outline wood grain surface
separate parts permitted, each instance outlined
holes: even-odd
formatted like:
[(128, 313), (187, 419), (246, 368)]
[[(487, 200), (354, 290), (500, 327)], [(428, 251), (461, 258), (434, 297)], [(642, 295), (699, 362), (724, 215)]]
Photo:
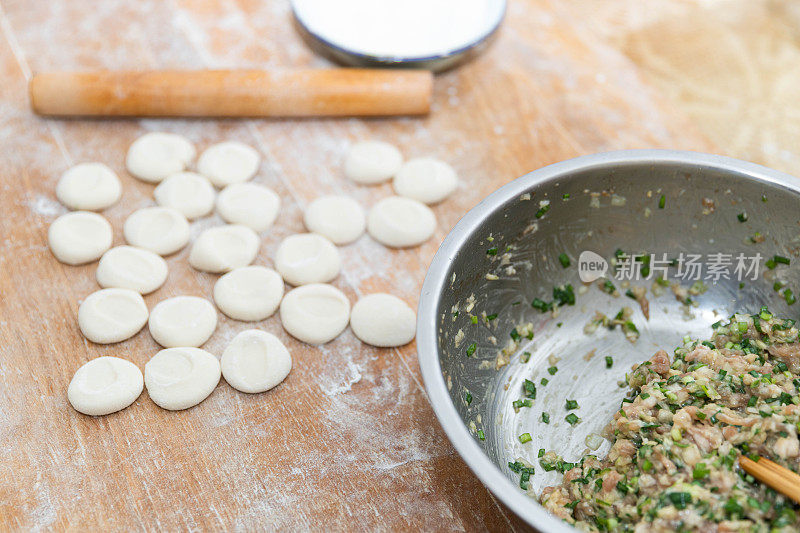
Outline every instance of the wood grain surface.
[[(126, 174), (123, 160), (129, 143), (144, 132), (158, 130), (183, 133), (200, 148), (230, 138), (255, 146), (264, 159), (255, 181), (272, 187), (284, 201), (278, 223), (264, 235), (256, 264), (270, 265), (279, 240), (302, 229), (302, 210), (316, 196), (332, 193), (350, 194), (367, 207), (391, 193), (390, 186), (360, 187), (344, 180), (340, 163), (349, 144), (363, 138), (395, 142), (407, 157), (431, 155), (452, 163), (463, 181), (455, 195), (434, 209), (439, 220), (436, 236), (418, 249), (388, 250), (366, 236), (342, 249), (343, 271), (335, 283), (354, 303), (360, 295), (387, 290), (416, 305), (425, 270), (442, 238), (464, 213), (494, 189), (533, 169), (580, 154), (614, 149), (658, 147), (734, 153), (706, 140), (713, 133), (692, 112), (694, 101), (670, 94), (672, 70), (659, 69), (666, 57), (647, 43), (660, 21), (697, 20), (692, 10), (708, 9), (694, 2), (627, 1), (600, 3), (587, 0), (511, 0), (502, 33), (485, 54), (456, 70), (436, 76), (432, 115), (422, 118), (243, 121), (173, 120), (59, 121), (36, 118), (28, 108), (27, 81), (36, 70), (328, 67), (295, 35), (287, 0), (150, 0), (58, 1), (0, 0), (0, 530), (255, 530), (504, 530), (525, 528), (480, 483), (451, 447), (427, 403), (413, 343), (400, 349), (375, 349), (359, 343), (349, 330), (325, 347), (307, 346), (288, 337), (276, 316), (255, 325), (279, 336), (293, 353), (294, 369), (282, 386), (262, 395), (239, 394), (223, 381), (205, 402), (185, 412), (167, 412), (155, 406), (145, 393), (126, 410), (99, 419), (78, 414), (68, 404), (65, 390), (76, 368), (99, 355), (118, 355), (142, 366), (159, 349), (146, 330), (118, 346), (98, 346), (83, 340), (75, 321), (79, 302), (96, 289), (95, 266), (69, 267), (56, 262), (46, 247), (47, 226), (64, 211), (53, 194), (58, 175), (77, 161), (102, 161), (117, 171), (123, 180), (124, 199), (103, 213), (115, 228), (115, 244), (122, 244), (121, 223), (133, 210), (153, 204), (152, 187)], [(184, 294), (210, 298), (216, 276), (195, 272), (187, 265), (187, 249), (168, 258), (170, 272), (166, 285), (145, 299), (149, 307), (169, 296)], [(221, 317), (219, 328), (204, 348), (218, 355), (237, 332), (254, 326)], [(693, 81), (692, 88), (713, 95), (717, 76)], [(215, 215), (192, 224), (192, 234), (222, 222)], [(668, 58), (692, 54), (676, 50), (687, 40), (671, 39)], [(738, 123), (735, 110), (723, 117), (732, 132)], [(720, 19), (715, 24), (735, 28), (736, 20)]]

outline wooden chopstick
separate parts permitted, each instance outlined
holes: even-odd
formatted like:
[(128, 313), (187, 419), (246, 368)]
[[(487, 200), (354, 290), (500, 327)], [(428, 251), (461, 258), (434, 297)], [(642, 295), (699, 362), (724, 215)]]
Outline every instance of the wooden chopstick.
[(765, 458), (761, 457), (757, 457), (757, 462), (743, 455), (739, 457), (739, 464), (743, 470), (765, 484), (795, 501), (800, 504), (800, 475)]

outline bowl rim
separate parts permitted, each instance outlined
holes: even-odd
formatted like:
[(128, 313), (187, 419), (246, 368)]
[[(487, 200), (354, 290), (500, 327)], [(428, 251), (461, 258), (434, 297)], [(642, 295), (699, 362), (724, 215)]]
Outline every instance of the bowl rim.
[(548, 532), (574, 532), (574, 528), (553, 515), (517, 487), (484, 452), (459, 415), (451, 398), (442, 373), (438, 347), (438, 309), (439, 295), (447, 288), (449, 264), (469, 238), (498, 207), (536, 187), (551, 181), (556, 181), (573, 173), (593, 169), (611, 169), (632, 165), (649, 165), (680, 164), (690, 167), (707, 168), (745, 176), (755, 180), (778, 186), (800, 194), (800, 180), (788, 174), (753, 163), (729, 157), (698, 152), (654, 149), (603, 152), (581, 156), (552, 164), (533, 171), (508, 183), (487, 196), (461, 218), (445, 238), (430, 264), (423, 284), (418, 305), (417, 340), (418, 359), (429, 401), (450, 442), (472, 471), (493, 494), (528, 524)]

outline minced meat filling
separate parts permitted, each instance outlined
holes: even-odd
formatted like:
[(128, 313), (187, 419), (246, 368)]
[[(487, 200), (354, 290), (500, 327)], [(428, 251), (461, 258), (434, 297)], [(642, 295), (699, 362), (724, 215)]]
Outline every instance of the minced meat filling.
[(800, 343), (794, 321), (776, 318), (765, 308), (757, 315), (736, 314), (726, 323), (715, 323), (712, 339), (703, 342), (686, 338), (671, 358), (663, 349), (626, 376), (630, 390), (605, 432), (613, 444), (607, 457), (602, 460), (588, 454), (576, 463), (566, 463), (552, 451), (538, 459), (543, 467), (564, 472), (562, 485), (545, 488), (538, 500), (551, 512), (583, 531), (671, 532), (676, 531), (739, 532), (799, 532), (798, 505), (752, 478), (737, 466), (740, 454), (764, 456), (796, 472), (800, 469)]

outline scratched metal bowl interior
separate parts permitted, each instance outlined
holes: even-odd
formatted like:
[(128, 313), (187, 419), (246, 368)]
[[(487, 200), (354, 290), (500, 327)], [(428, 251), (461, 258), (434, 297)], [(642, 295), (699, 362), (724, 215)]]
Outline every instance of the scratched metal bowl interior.
[[(474, 441), (512, 484), (489, 486), (502, 500), (507, 489), (518, 490), (519, 477), (506, 465), (521, 458), (536, 466), (538, 449), (553, 450), (572, 461), (588, 451), (585, 437), (602, 432), (626, 393), (619, 385), (633, 364), (649, 358), (660, 347), (671, 353), (685, 335), (708, 338), (711, 324), (737, 311), (753, 313), (766, 303), (773, 312), (794, 316), (800, 304), (790, 308), (782, 294), (772, 287), (777, 280), (800, 293), (795, 257), (800, 247), (800, 196), (786, 175), (734, 160), (679, 152), (635, 151), (584, 157), (563, 169), (537, 171), (505, 187), (474, 209), (485, 213), (454, 228), (462, 233), (457, 247), (439, 251), (448, 255), (439, 266), (442, 282), (439, 293), (421, 297), (434, 299), (440, 376), (424, 376), (430, 392), (442, 380), (457, 413)], [(701, 254), (704, 277), (713, 262), (731, 279), (705, 280), (707, 292), (691, 297), (697, 305), (687, 309), (668, 288), (657, 298), (650, 291), (655, 279), (629, 282), (631, 287), (647, 286), (649, 321), (636, 301), (625, 296), (624, 282), (614, 278), (616, 269), (610, 265), (607, 276), (622, 295), (614, 297), (600, 289), (603, 280), (587, 285), (580, 282), (577, 263), (580, 253), (588, 249), (610, 261), (618, 249), (631, 253), (679, 258), (680, 254)], [(598, 311), (613, 318), (625, 305), (633, 310), (632, 320), (641, 336), (631, 343), (619, 327), (611, 330), (601, 326), (591, 335), (583, 330)], [(756, 279), (737, 280), (736, 256), (741, 253), (748, 260), (759, 252), (765, 260), (776, 254), (792, 259), (792, 265), (761, 269)], [(573, 285), (576, 304), (562, 306), (556, 317), (531, 307), (532, 300), (553, 301), (553, 286)], [(497, 369), (498, 355), (527, 323), (533, 324), (533, 339), (522, 338), (508, 352), (508, 364)], [(536, 492), (559, 481), (559, 474), (538, 468), (529, 483)], [(523, 380), (533, 380), (538, 392), (531, 406), (514, 410), (513, 402), (525, 397)], [(566, 421), (565, 399), (577, 400), (580, 422), (573, 426)], [(668, 268), (666, 280), (689, 288), (693, 280), (680, 281), (676, 267)], [(447, 432), (471, 467), (487, 482), (470, 454)], [(606, 441), (593, 453), (603, 457), (611, 445)], [(445, 429), (454, 423), (436, 409)], [(541, 528), (552, 529), (530, 515), (524, 517)], [(522, 444), (518, 437), (529, 432), (532, 441)], [(567, 255), (571, 265), (564, 267), (558, 256)], [(750, 240), (758, 231), (764, 242), (754, 243)], [(550, 415), (549, 425), (542, 422), (543, 411)], [(613, 366), (607, 369), (606, 356), (613, 357)], [(725, 254), (719, 261), (710, 258), (716, 253)]]

